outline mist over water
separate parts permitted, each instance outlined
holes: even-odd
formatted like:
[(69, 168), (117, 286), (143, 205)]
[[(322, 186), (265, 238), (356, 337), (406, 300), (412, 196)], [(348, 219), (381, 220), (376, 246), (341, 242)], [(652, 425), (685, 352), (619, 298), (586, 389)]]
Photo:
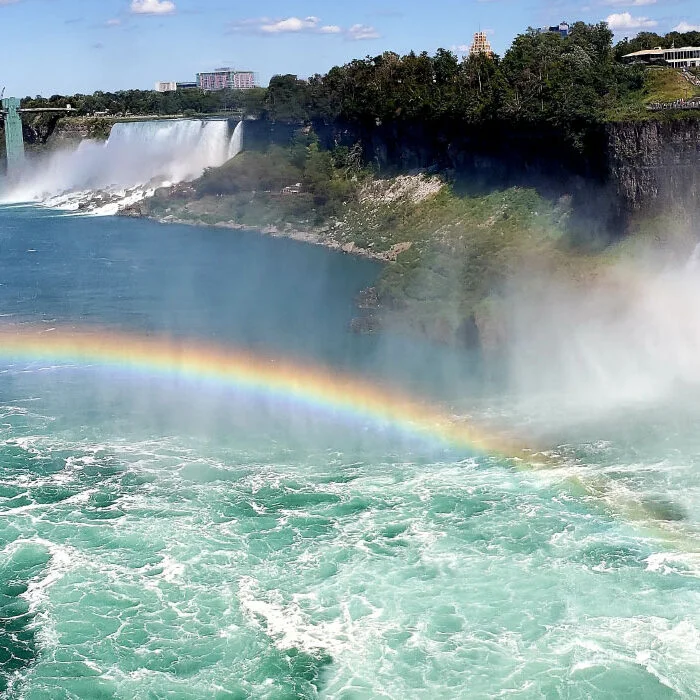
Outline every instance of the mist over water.
[[(114, 124), (107, 142), (84, 140), (75, 148), (37, 154), (30, 158), (18, 181), (6, 183), (4, 188), (0, 187), (0, 202), (42, 202), (65, 208), (74, 208), (92, 192), (108, 192), (116, 195), (127, 190), (132, 190), (130, 202), (143, 197), (147, 191), (165, 185), (194, 179), (200, 176), (206, 167), (218, 167), (241, 151), (243, 123), (239, 122), (231, 134), (227, 120), (184, 120), (127, 122)], [(115, 213), (117, 207), (111, 207), (106, 213)]]
[(695, 252), (688, 254), (663, 257), (651, 254), (635, 256), (615, 264), (603, 264), (595, 276), (576, 282), (556, 277), (515, 281), (505, 304), (505, 323), (510, 331), (507, 352), (511, 392), (523, 400), (548, 402), (557, 419), (576, 421), (585, 413), (590, 417), (632, 406), (649, 406), (698, 389), (700, 385), (700, 266)]

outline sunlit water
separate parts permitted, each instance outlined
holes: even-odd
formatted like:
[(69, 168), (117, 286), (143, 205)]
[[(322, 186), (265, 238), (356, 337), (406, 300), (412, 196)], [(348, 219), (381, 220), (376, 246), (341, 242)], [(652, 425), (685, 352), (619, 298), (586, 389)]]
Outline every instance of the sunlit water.
[[(550, 470), (516, 470), (508, 462), (388, 435), (369, 424), (344, 424), (286, 406), (260, 405), (232, 390), (124, 376), (100, 367), (59, 367), (19, 361), (0, 366), (0, 685), (8, 698), (276, 698), (650, 698), (697, 697), (700, 692), (700, 586), (697, 541), (700, 448), (698, 403), (691, 391), (665, 406), (644, 405), (599, 419), (568, 421), (553, 429), (547, 412), (514, 410), (505, 398), (471, 398), (468, 361), (403, 339), (354, 336), (348, 332), (355, 294), (377, 276), (377, 266), (310, 247), (249, 234), (162, 226), (140, 221), (60, 216), (23, 208), (0, 210), (1, 309), (6, 324), (106, 325), (128, 331), (166, 333), (293, 356), (400, 382), (415, 392), (446, 392), (476, 418), (510, 427), (550, 453)], [(668, 538), (651, 519), (627, 520), (614, 508), (618, 499), (635, 499), (664, 522)], [(577, 490), (572, 476), (606, 483), (600, 495)]]

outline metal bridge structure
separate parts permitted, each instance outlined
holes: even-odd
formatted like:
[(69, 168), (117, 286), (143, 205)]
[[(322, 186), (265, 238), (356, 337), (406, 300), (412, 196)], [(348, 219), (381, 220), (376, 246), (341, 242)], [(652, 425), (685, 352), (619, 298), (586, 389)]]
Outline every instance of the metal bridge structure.
[(25, 156), (21, 114), (26, 113), (69, 113), (75, 110), (70, 106), (58, 108), (21, 108), (20, 99), (11, 97), (3, 98), (0, 113), (0, 119), (4, 120), (5, 132), (5, 139), (8, 175), (13, 175), (20, 171), (24, 163)]

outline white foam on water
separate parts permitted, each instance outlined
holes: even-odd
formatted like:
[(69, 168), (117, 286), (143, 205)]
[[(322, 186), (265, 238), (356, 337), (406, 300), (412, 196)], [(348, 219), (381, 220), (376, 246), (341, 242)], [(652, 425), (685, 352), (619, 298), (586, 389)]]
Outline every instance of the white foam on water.
[[(242, 609), (251, 624), (265, 632), (279, 650), (299, 649), (311, 655), (326, 653), (337, 659), (352, 650), (358, 650), (363, 647), (362, 638), (354, 628), (352, 617), (346, 604), (341, 604), (342, 616), (331, 621), (314, 624), (298, 604), (305, 596), (296, 596), (292, 601), (285, 604), (280, 593), (274, 590), (266, 592), (264, 596), (259, 592), (257, 581), (251, 577), (245, 576), (239, 580), (238, 598)], [(382, 612), (374, 610), (373, 616), (378, 617)], [(363, 628), (367, 632), (367, 624)]]
[(672, 574), (700, 578), (700, 552), (659, 552), (650, 555), (646, 558), (647, 570), (651, 572), (658, 572), (667, 575)]
[(162, 576), (163, 580), (169, 583), (176, 583), (181, 579), (185, 571), (185, 565), (177, 561), (171, 555), (165, 555), (161, 563), (163, 569)]
[[(634, 670), (647, 692), (662, 682), (689, 698), (700, 675), (696, 586), (688, 576), (675, 588), (656, 566), (668, 566), (667, 577), (685, 571), (686, 563), (648, 554), (660, 546), (641, 537), (592, 508), (588, 512), (561, 484), (563, 479), (589, 471), (570, 463), (547, 479), (478, 463), (356, 463), (351, 481), (326, 482), (322, 477), (348, 469), (340, 457), (333, 467), (287, 453), (284, 464), (254, 463), (234, 449), (206, 446), (216, 457), (186, 438), (85, 440), (79, 431), (73, 436), (20, 437), (21, 444), (42, 456), (64, 459), (75, 498), (46, 505), (41, 522), (28, 524), (24, 515), (12, 523), (28, 542), (51, 538), (58, 548), (30, 595), (36, 598), (42, 653), (33, 670), (27, 671), (29, 693), (50, 695), (48, 681), (62, 690), (62, 680), (41, 676), (54, 648), (87, 659), (117, 684), (119, 697), (137, 697), (150, 691), (197, 698), (213, 687), (245, 687), (252, 698), (283, 692), (283, 677), (260, 680), (264, 660), (293, 648), (332, 662), (322, 670), (318, 697), (453, 698), (469, 690), (474, 697), (553, 695), (554, 682), (596, 697), (598, 676)], [(122, 488), (119, 505), (125, 516), (117, 520), (93, 520), (96, 509), (85, 495), (106, 488), (111, 498)], [(235, 480), (198, 482), (189, 466), (199, 462), (240, 472)], [(87, 630), (96, 617), (119, 618), (120, 629), (102, 633), (98, 622), (88, 637), (56, 635), (67, 625)], [(193, 664), (193, 675), (184, 678), (166, 669), (168, 656)], [(102, 462), (124, 468), (114, 477), (79, 467)], [(150, 475), (148, 484), (123, 479), (125, 472)], [(607, 558), (610, 547), (634, 550), (613, 561)], [(29, 471), (35, 486), (51, 482), (49, 476)], [(135, 648), (133, 634), (148, 630)], [(358, 509), (342, 507), (358, 500)]]

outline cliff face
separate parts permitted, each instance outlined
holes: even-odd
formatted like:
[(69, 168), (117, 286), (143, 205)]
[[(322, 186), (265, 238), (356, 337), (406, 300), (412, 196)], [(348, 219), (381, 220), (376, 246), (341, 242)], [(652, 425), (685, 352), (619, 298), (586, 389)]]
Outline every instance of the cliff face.
[(604, 176), (606, 165), (602, 157), (604, 138), (599, 134), (591, 134), (590, 143), (585, 145), (583, 152), (576, 150), (557, 129), (544, 125), (520, 125), (516, 127), (507, 122), (496, 122), (485, 125), (467, 125), (455, 120), (433, 121), (394, 121), (361, 126), (338, 123), (331, 125), (314, 125), (314, 129), (326, 147), (342, 144), (348, 146), (359, 141), (363, 147), (365, 159), (382, 169), (399, 170), (434, 167), (483, 176), (498, 181), (525, 181), (534, 175), (556, 179), (583, 176), (598, 180)]
[[(323, 145), (328, 148), (361, 144), (365, 160), (386, 173), (415, 169), (446, 168), (459, 173), (465, 181), (477, 182), (484, 190), (491, 186), (542, 186), (550, 195), (573, 195), (575, 210), (595, 210), (599, 218), (614, 222), (616, 230), (623, 230), (629, 215), (682, 207), (691, 210), (700, 206), (700, 118), (690, 116), (677, 119), (613, 123), (599, 133), (592, 134), (582, 151), (575, 151), (550, 129), (536, 125), (515, 130), (510, 124), (501, 123), (479, 128), (466, 128), (450, 122), (440, 123), (398, 121), (361, 126), (338, 123), (312, 125)], [(86, 138), (106, 139), (114, 121), (102, 118), (58, 118), (54, 116), (29, 119), (25, 124), (25, 141), (30, 146), (52, 148), (75, 144)], [(244, 144), (246, 149), (261, 150), (272, 144), (287, 145), (303, 125), (253, 120), (245, 123)]]
[(651, 212), (669, 207), (691, 209), (700, 206), (700, 119), (690, 117), (666, 121), (651, 120), (643, 122), (619, 123), (610, 125), (607, 130), (608, 144), (609, 180), (622, 213)]

